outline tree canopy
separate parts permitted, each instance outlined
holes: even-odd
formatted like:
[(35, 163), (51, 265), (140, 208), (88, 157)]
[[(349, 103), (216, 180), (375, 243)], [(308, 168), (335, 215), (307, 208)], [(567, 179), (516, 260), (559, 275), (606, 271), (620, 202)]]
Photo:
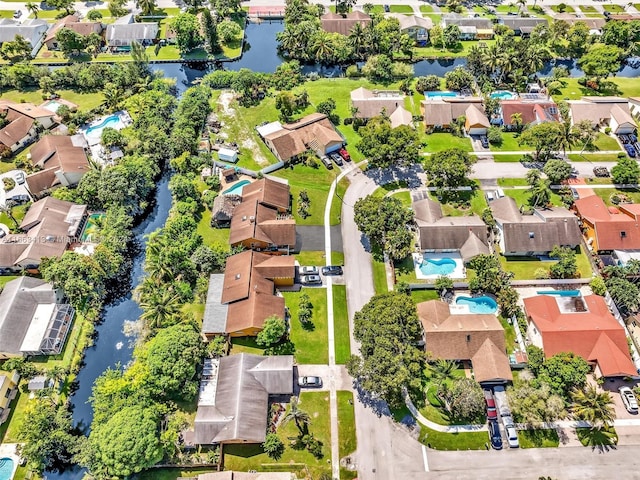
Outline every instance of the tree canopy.
[[(388, 118), (380, 116), (368, 120), (367, 125), (358, 129), (361, 139), (356, 146), (369, 161), (369, 166), (383, 168), (393, 165), (410, 165), (418, 162), (420, 158), (420, 150), (422, 146), (418, 133), (409, 126), (402, 125), (393, 129)], [(389, 115), (394, 112), (387, 112)]]
[(543, 170), (545, 174), (552, 184), (557, 185), (566, 180), (570, 177), (572, 171), (572, 167), (570, 163), (560, 159), (550, 159), (544, 166)]
[(619, 70), (621, 65), (621, 60), (623, 57), (623, 50), (615, 45), (608, 45), (600, 43), (595, 43), (588, 47), (586, 52), (579, 60), (579, 64), (586, 75), (593, 76), (600, 78), (605, 78)]
[(201, 45), (204, 40), (200, 33), (200, 25), (196, 16), (190, 13), (180, 13), (171, 23), (171, 28), (176, 32), (176, 42), (181, 53), (186, 53)]
[(427, 157), (424, 162), (424, 166), (431, 183), (439, 189), (439, 194), (444, 195), (448, 190), (467, 185), (469, 182), (468, 177), (471, 172), (472, 166), (475, 162), (475, 157), (472, 157), (465, 152), (459, 149), (449, 149), (438, 152)]
[(611, 172), (614, 183), (619, 184), (637, 184), (640, 177), (640, 168), (636, 160), (626, 156), (619, 158), (617, 163), (611, 170)]

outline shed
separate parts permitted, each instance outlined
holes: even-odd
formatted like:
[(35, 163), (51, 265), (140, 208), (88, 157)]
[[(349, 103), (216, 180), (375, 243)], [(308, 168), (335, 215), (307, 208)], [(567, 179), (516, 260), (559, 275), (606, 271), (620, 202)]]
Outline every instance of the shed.
[(32, 392), (42, 390), (53, 386), (53, 381), (45, 376), (43, 375), (39, 375), (32, 378), (28, 383), (28, 390)]
[(234, 163), (237, 162), (238, 158), (238, 153), (237, 151), (222, 147), (218, 151), (219, 160), (221, 161)]

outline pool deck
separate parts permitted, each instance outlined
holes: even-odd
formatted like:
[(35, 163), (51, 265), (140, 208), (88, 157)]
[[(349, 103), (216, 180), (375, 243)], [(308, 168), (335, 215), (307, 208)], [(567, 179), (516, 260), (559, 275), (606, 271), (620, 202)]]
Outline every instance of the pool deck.
[(2, 443), (0, 446), (0, 458), (11, 458), (13, 461), (13, 470), (10, 477), (11, 479), (14, 478), (17, 469), (21, 461), (20, 457), (17, 453), (17, 448), (18, 444), (14, 443)]
[(421, 260), (450, 258), (456, 262), (456, 266), (452, 273), (445, 275), (447, 277), (453, 279), (466, 279), (466, 270), (460, 256), (459, 252), (448, 252), (446, 253), (424, 253), (420, 254), (416, 253), (412, 254), (415, 272), (417, 280), (423, 280), (434, 281), (442, 275), (437, 274), (429, 275), (425, 275), (420, 269)]
[(240, 182), (246, 180), (252, 182), (256, 180), (254, 178), (247, 175), (239, 174), (236, 179), (230, 182), (227, 182), (224, 177), (220, 174), (220, 186), (221, 184), (220, 193), (224, 192), (229, 189), (232, 188)]

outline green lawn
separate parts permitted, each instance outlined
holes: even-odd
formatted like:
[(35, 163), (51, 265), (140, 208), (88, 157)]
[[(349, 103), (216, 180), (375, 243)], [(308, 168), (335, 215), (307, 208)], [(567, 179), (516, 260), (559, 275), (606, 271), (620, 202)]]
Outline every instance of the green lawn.
[[(528, 205), (530, 194), (528, 189), (504, 189), (505, 195), (509, 196), (515, 199), (517, 204), (520, 206), (523, 205)], [(552, 191), (551, 198), (551, 203), (555, 206), (563, 206), (562, 200), (558, 194)]]
[(335, 352), (335, 360), (336, 364), (345, 364), (348, 360), (351, 354), (350, 345), (350, 341), (349, 322), (347, 306), (346, 289), (346, 285), (333, 285), (333, 301)]
[(30, 401), (28, 393), (22, 393), (23, 381), (20, 385), (15, 399), (11, 402), (10, 406), (11, 410), (8, 419), (0, 427), (0, 440), (4, 443), (16, 443), (21, 440), (17, 434), (18, 429), (24, 420), (25, 416), (25, 410)]
[(322, 266), (326, 265), (325, 252), (323, 251), (304, 251), (294, 255), (296, 259), (300, 264), (302, 266)]
[(498, 185), (502, 187), (523, 186), (528, 186), (526, 179), (504, 178), (499, 178), (498, 181)]
[(341, 223), (342, 200), (350, 183), (347, 177), (343, 177), (338, 183), (335, 192), (334, 197), (332, 200), (330, 216), (330, 225), (337, 225)]
[(569, 154), (568, 157), (571, 161), (586, 162), (595, 162), (600, 161), (617, 162), (618, 158), (617, 154), (599, 154), (597, 153), (593, 154), (585, 153), (581, 155), (579, 154)]
[[(58, 10), (54, 9), (52, 10), (48, 10), (40, 9), (37, 14), (37, 18), (40, 19), (46, 20), (51, 23), (55, 22), (58, 16), (63, 14), (65, 10)], [(33, 12), (26, 18), (35, 18)]]
[[(607, 151), (616, 150), (622, 150), (617, 140), (610, 136), (605, 134), (602, 132), (598, 132), (597, 140), (594, 142), (595, 150)], [(578, 149), (575, 146), (574, 149)], [(582, 147), (580, 145), (580, 150)]]
[(610, 438), (604, 434), (604, 432), (598, 429), (582, 428), (576, 428), (577, 437), (583, 446), (602, 445), (606, 446), (612, 443), (617, 445), (618, 439), (617, 434), (614, 427), (609, 427), (609, 432), (614, 434), (613, 438)]
[(420, 432), (419, 441), (433, 449), (440, 450), (481, 450), (486, 448), (489, 440), (487, 432), (455, 433), (445, 433), (432, 430), (424, 425), (420, 425)]
[(340, 444), (339, 452), (340, 459), (355, 452), (357, 445), (355, 426), (355, 417), (353, 403), (353, 394), (349, 391), (337, 391), (338, 418), (339, 438)]
[[(463, 57), (467, 56), (471, 47), (478, 46), (480, 41), (476, 40), (472, 40), (468, 41), (463, 41), (459, 42), (458, 46), (455, 50), (445, 49), (444, 50), (439, 46), (435, 47), (430, 44), (425, 47), (414, 47), (414, 58), (446, 58)], [(423, 14), (423, 17), (430, 17), (433, 21), (435, 25), (439, 24), (442, 15), (426, 13), (428, 14)], [(484, 44), (489, 45), (493, 44), (497, 40), (491, 39), (493, 40), (481, 40)]]
[(0, 10), (0, 18), (13, 18), (14, 12), (13, 10)]
[(228, 246), (229, 242), (230, 228), (215, 228), (210, 226), (211, 216), (211, 211), (207, 207), (201, 214), (201, 218), (197, 226), (197, 233), (202, 236), (204, 244), (210, 246), (216, 245), (218, 244)]
[(574, 8), (568, 5), (565, 5), (565, 7), (562, 12), (559, 11), (558, 5), (553, 5), (550, 7), (554, 12), (558, 13), (571, 13), (575, 12)]
[(409, 255), (401, 261), (394, 261), (394, 269), (396, 281), (397, 283), (402, 282), (411, 283), (409, 284), (418, 283), (426, 283), (426, 280), (418, 280), (416, 276), (413, 258), (411, 255)]
[(452, 148), (458, 148), (464, 151), (468, 152), (472, 151), (472, 147), (470, 139), (466, 137), (457, 137), (449, 133), (444, 133), (441, 132), (437, 133), (433, 133), (425, 136), (426, 142), (425, 152), (433, 153)]
[(396, 190), (403, 188), (408, 188), (408, 184), (403, 180), (399, 180), (401, 181), (396, 181), (385, 184), (377, 188), (371, 195), (377, 198), (382, 198), (386, 196), (390, 193)]
[[(541, 268), (547, 270), (557, 262), (550, 261), (541, 262), (535, 257), (506, 257), (500, 254), (500, 260), (505, 270), (513, 272), (515, 275), (514, 280), (526, 280), (535, 279), (535, 271)], [(593, 275), (588, 256), (583, 252), (581, 247), (578, 247), (579, 252), (576, 256), (578, 270), (581, 278), (589, 278)]]
[(434, 11), (432, 6), (430, 5), (421, 5), (420, 8), (420, 12), (425, 13), (430, 13)]
[(390, 5), (390, 12), (395, 13), (409, 14), (413, 14), (414, 11), (412, 7), (408, 5)]
[(373, 277), (375, 293), (377, 295), (388, 292), (388, 287), (387, 283), (386, 274), (385, 264), (383, 261), (379, 261), (375, 259), (372, 259)]
[(408, 208), (410, 208), (412, 204), (411, 196), (410, 192), (406, 191), (402, 191), (404, 192), (397, 192), (392, 194), (391, 196), (401, 201), (402, 205)]
[(497, 146), (497, 145), (490, 144), (490, 151), (524, 151), (531, 150), (531, 147), (524, 145), (519, 145), (518, 140), (519, 134), (512, 132), (502, 132), (502, 137), (503, 141), (501, 145)]
[(499, 319), (504, 329), (505, 333), (505, 340), (506, 348), (508, 352), (513, 352), (516, 347), (516, 335), (514, 327), (507, 320), (501, 316), (498, 316)]
[(10, 281), (15, 279), (19, 277), (17, 276), (7, 275), (5, 276), (0, 276), (0, 288), (4, 287), (4, 285)]
[[(293, 199), (292, 211), (297, 224), (302, 225), (323, 225), (325, 207), (331, 182), (335, 179), (335, 174), (321, 166), (318, 168), (313, 168), (302, 165), (297, 165), (292, 169), (284, 169), (277, 171), (274, 175), (278, 177), (288, 179)], [(306, 190), (309, 200), (309, 210), (310, 215), (304, 219), (300, 216), (297, 210), (299, 192)]]
[(429, 290), (426, 289), (422, 290), (411, 290), (411, 296), (415, 303), (419, 303), (431, 300), (439, 300), (440, 298), (439, 294), (434, 290)]
[(584, 13), (598, 13), (598, 11), (593, 6), (589, 5), (579, 5), (580, 10)]
[(277, 461), (272, 460), (264, 453), (260, 444), (246, 445), (228, 445), (223, 448), (225, 470), (246, 471), (250, 470), (263, 471), (289, 471), (300, 472), (299, 477), (303, 476), (301, 471), (307, 467), (313, 478), (317, 478), (324, 473), (331, 474), (330, 449), (330, 428), (329, 399), (328, 392), (305, 392), (300, 395), (299, 408), (308, 413), (310, 418), (309, 432), (314, 434), (315, 438), (322, 442), (324, 455), (323, 459), (317, 459), (306, 450), (295, 450), (290, 447), (290, 437), (296, 437), (298, 433), (295, 422), (291, 422), (284, 426), (279, 426), (278, 435), (286, 446), (283, 456)]
[(615, 205), (611, 200), (611, 196), (615, 194), (623, 194), (629, 197), (633, 203), (640, 203), (640, 190), (634, 189), (628, 189), (606, 188), (599, 189), (594, 189), (596, 195), (600, 196), (608, 206)]
[(612, 4), (610, 5), (603, 5), (604, 10), (607, 11), (614, 13), (619, 13), (624, 12), (624, 8), (620, 5)]
[(518, 431), (518, 439), (521, 448), (554, 448), (559, 446), (559, 437), (556, 430), (548, 429), (538, 429), (534, 430), (522, 430)]
[(255, 337), (236, 337), (231, 339), (232, 348), (231, 350), (231, 354), (248, 353), (258, 355), (263, 355), (264, 351), (264, 347), (257, 345)]
[[(295, 357), (298, 364), (328, 364), (328, 337), (326, 288), (302, 288), (301, 292), (282, 292), (290, 314), (290, 340), (295, 346)], [(302, 293), (306, 293), (310, 298), (313, 308), (311, 327), (304, 327), (298, 319), (298, 302)]]
[(553, 96), (556, 101), (559, 101), (565, 99), (579, 99), (583, 96), (588, 95), (620, 95), (626, 97), (640, 96), (640, 82), (633, 78), (616, 77), (612, 79), (610, 76), (609, 80), (616, 84), (620, 92), (605, 91), (596, 92), (578, 84), (578, 78), (566, 78), (562, 80), (566, 82), (566, 87), (561, 89), (561, 94)]
[(519, 162), (522, 158), (523, 154), (495, 154), (494, 157), (494, 161), (497, 163), (502, 163)]
[[(103, 96), (101, 92), (89, 93), (83, 93), (64, 89), (56, 91), (62, 98), (78, 105), (80, 111), (88, 111), (100, 106), (103, 100)], [(26, 102), (33, 103), (37, 105), (41, 104), (44, 100), (42, 90), (33, 88), (29, 88), (23, 91), (13, 90), (6, 91), (1, 94), (0, 98), (3, 99), (21, 103)]]

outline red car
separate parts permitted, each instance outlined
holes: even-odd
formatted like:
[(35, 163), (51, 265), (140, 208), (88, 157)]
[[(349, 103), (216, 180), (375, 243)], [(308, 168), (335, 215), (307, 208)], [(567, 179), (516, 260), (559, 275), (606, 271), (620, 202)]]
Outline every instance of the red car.
[(346, 161), (351, 161), (350, 155), (346, 149), (342, 148), (337, 152), (342, 156), (342, 158)]
[(497, 411), (495, 401), (490, 391), (484, 391), (484, 394), (487, 407), (487, 418), (490, 420), (497, 420)]

